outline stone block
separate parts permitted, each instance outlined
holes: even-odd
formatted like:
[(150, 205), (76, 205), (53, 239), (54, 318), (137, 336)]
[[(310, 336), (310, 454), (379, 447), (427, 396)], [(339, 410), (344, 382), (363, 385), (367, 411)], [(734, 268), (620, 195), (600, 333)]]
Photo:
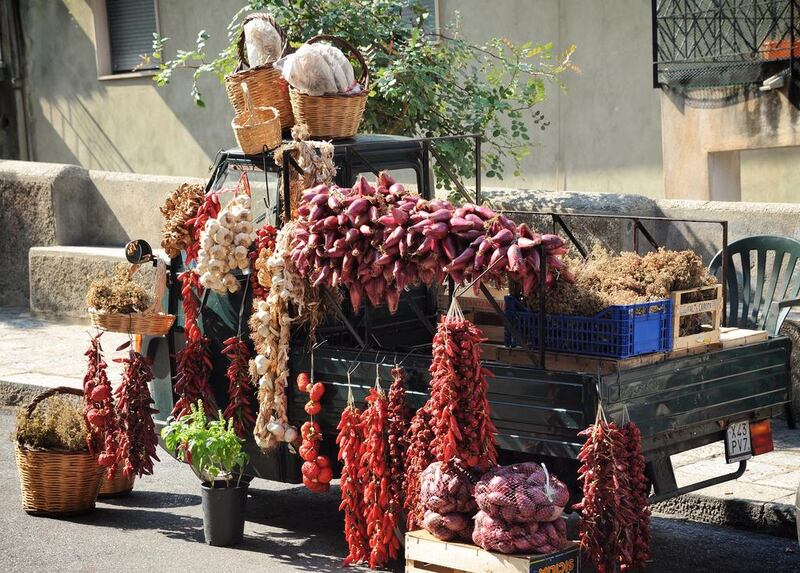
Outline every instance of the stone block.
[[(106, 247), (55, 247), (38, 247), (30, 249), (30, 308), (33, 313), (57, 317), (67, 317), (88, 322), (85, 300), (85, 296), (91, 281), (101, 273), (111, 274), (119, 263), (128, 264), (124, 257), (123, 249)], [(153, 279), (155, 275), (153, 267), (144, 265), (136, 274), (136, 280), (152, 291)]]

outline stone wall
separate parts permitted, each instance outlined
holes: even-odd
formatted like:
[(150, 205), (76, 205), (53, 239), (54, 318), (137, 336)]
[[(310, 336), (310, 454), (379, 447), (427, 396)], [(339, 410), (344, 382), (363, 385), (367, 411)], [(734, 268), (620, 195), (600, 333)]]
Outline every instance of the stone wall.
[(162, 220), (159, 210), (165, 195), (183, 181), (203, 182), (199, 179), (92, 171), (77, 166), (0, 160), (0, 269), (0, 306), (28, 307), (30, 298), (29, 277), (29, 250), (34, 247), (62, 246), (99, 247), (121, 247), (134, 238), (144, 238), (155, 248), (159, 247)]

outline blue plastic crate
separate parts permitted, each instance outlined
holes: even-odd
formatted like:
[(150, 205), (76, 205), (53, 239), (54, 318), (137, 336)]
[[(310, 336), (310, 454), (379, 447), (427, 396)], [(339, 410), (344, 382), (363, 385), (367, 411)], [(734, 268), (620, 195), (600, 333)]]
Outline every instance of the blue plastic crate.
[[(545, 326), (545, 349), (551, 351), (610, 357), (618, 359), (655, 352), (666, 352), (672, 350), (672, 302), (668, 299), (652, 302), (611, 306), (593, 317), (561, 315), (547, 315)], [(539, 312), (530, 310), (513, 296), (505, 296), (505, 313), (519, 334), (530, 347), (539, 348), (538, 331)], [(507, 327), (505, 333), (505, 343), (507, 347), (522, 346), (521, 342), (514, 339)]]

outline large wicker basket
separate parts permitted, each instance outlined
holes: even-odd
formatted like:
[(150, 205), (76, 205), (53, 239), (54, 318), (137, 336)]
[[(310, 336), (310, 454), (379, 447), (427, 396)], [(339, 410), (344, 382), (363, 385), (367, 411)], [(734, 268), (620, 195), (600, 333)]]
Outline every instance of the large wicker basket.
[[(167, 334), (175, 321), (175, 315), (160, 313), (162, 301), (166, 287), (166, 267), (164, 262), (159, 259), (157, 267), (153, 298), (151, 306), (143, 312), (133, 313), (123, 313), (101, 312), (89, 308), (89, 313), (92, 324), (104, 330), (116, 332), (154, 336), (162, 336)], [(140, 265), (132, 265), (130, 272), (131, 276), (139, 269)]]
[(104, 470), (102, 477), (99, 491), (98, 498), (112, 498), (125, 496), (133, 490), (135, 478), (135, 473), (129, 477), (125, 477), (122, 471), (121, 463), (115, 469), (115, 473), (112, 479), (107, 478)]
[(275, 28), (284, 40), (282, 55), (287, 55), (289, 48), (289, 43), (285, 33), (270, 15), (260, 13), (248, 15), (243, 21), (238, 41), (238, 63), (235, 71), (226, 77), (226, 91), (237, 116), (244, 114), (247, 106), (245, 97), (241, 87), (242, 82), (247, 82), (254, 108), (267, 107), (275, 107), (278, 111), (281, 128), (285, 129), (293, 126), (294, 122), (287, 84), (282, 77), (280, 70), (273, 67), (272, 63), (249, 68), (245, 49), (244, 24), (256, 18), (261, 18), (270, 22)]
[(249, 92), (249, 86), (244, 81), (241, 85), (247, 103), (246, 110), (243, 114), (236, 116), (232, 121), (232, 126), (238, 145), (246, 155), (253, 155), (277, 148), (282, 142), (281, 128), (278, 109), (271, 107), (253, 107)]
[[(16, 443), (15, 452), (20, 479), (23, 509), (32, 515), (63, 516), (84, 513), (93, 510), (100, 486), (102, 470), (98, 464), (96, 455), (91, 454), (87, 451), (73, 452), (60, 450), (32, 449)], [(82, 391), (74, 388), (64, 387), (55, 387), (40, 394), (27, 406), (27, 416), (31, 416), (39, 403), (55, 394), (70, 394), (82, 396)]]
[(310, 137), (329, 139), (347, 138), (352, 137), (357, 133), (365, 109), (368, 93), (369, 73), (365, 60), (358, 50), (348, 42), (335, 36), (320, 35), (307, 40), (309, 44), (323, 41), (327, 41), (348, 52), (357, 60), (361, 68), (359, 79), (362, 89), (360, 93), (352, 95), (336, 94), (313, 96), (303, 94), (290, 86), (289, 91), (295, 123), (308, 125)]

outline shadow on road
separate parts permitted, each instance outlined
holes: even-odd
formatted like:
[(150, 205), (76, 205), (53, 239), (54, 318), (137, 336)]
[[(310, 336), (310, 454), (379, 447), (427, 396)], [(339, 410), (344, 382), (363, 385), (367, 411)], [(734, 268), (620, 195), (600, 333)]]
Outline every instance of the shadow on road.
[(201, 499), (199, 495), (185, 494), (178, 494), (169, 492), (153, 491), (144, 491), (134, 490), (129, 496), (116, 498), (99, 499), (97, 504), (106, 504), (119, 507), (134, 508), (173, 508), (193, 506), (201, 504)]

